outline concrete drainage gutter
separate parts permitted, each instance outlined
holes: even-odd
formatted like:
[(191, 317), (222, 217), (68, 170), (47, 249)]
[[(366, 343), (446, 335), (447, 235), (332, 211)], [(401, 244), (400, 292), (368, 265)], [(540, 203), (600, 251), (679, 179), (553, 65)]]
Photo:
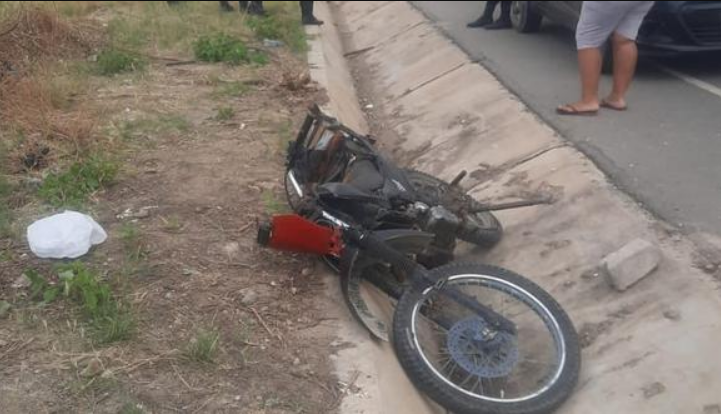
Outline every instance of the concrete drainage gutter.
[[(488, 262), (515, 270), (539, 283), (563, 304), (575, 322), (584, 343), (584, 368), (578, 390), (560, 413), (670, 413), (721, 413), (721, 358), (717, 357), (721, 334), (721, 307), (717, 281), (694, 266), (694, 245), (654, 219), (623, 194), (617, 191), (593, 163), (533, 115), (486, 70), (473, 62), (408, 3), (391, 1), (317, 3), (318, 15), (329, 23), (314, 33), (309, 57), (313, 77), (328, 90), (330, 108), (342, 121), (363, 132), (369, 128), (359, 104), (353, 82), (357, 80), (372, 99), (378, 119), (383, 119), (391, 137), (384, 143), (414, 167), (448, 179), (464, 168), (472, 174), (466, 185), (479, 200), (501, 199), (551, 193), (558, 197), (557, 205), (498, 213), (507, 231), (504, 241), (489, 253), (462, 250), (463, 258)], [(343, 338), (358, 345), (337, 355), (337, 365), (342, 380), (359, 371), (356, 384), (363, 392), (350, 395), (343, 404), (342, 413), (402, 414), (439, 412), (415, 392), (396, 363), (390, 347), (373, 344), (349, 321), (342, 333)], [(656, 271), (622, 293), (613, 289), (599, 267), (604, 258), (639, 237), (660, 248), (663, 258)], [(351, 77), (351, 67), (361, 76)]]

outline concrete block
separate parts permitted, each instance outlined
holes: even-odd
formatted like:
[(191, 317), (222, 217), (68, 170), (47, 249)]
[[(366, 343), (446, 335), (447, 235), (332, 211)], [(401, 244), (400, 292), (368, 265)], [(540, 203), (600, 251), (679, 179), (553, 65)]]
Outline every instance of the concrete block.
[(659, 248), (646, 240), (640, 239), (636, 239), (619, 250), (606, 257), (603, 261), (603, 265), (612, 286), (619, 291), (624, 291), (650, 274), (659, 266), (662, 258), (662, 254)]

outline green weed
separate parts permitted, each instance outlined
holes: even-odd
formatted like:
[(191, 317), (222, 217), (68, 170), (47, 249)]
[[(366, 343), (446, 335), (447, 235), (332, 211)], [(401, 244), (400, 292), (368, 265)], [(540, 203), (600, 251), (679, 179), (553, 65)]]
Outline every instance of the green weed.
[(231, 120), (235, 116), (235, 112), (233, 108), (231, 107), (222, 107), (218, 108), (217, 113), (215, 119), (222, 122)]
[(92, 194), (112, 184), (118, 174), (118, 165), (110, 160), (96, 156), (92, 156), (83, 161), (74, 163), (70, 168), (63, 172), (49, 174), (40, 186), (39, 197), (54, 207), (82, 208)]
[(146, 412), (144, 408), (141, 404), (135, 403), (126, 403), (120, 410), (117, 414), (146, 414)]
[(289, 143), (296, 139), (295, 133), (293, 129), (293, 124), (291, 120), (287, 120), (286, 122), (282, 122), (281, 124), (277, 126), (278, 130), (279, 148), (279, 152), (283, 153), (287, 150)]
[(214, 330), (200, 330), (196, 335), (189, 343), (186, 347), (185, 356), (192, 361), (204, 363), (213, 363), (219, 346), (220, 338), (220, 333), (213, 329)]
[(308, 50), (307, 39), (305, 31), (300, 21), (296, 3), (290, 2), (277, 2), (268, 6), (269, 16), (265, 18), (250, 17), (248, 21), (248, 25), (258, 39), (269, 39), (282, 41), (293, 51), (297, 53), (303, 53)]
[(219, 81), (212, 95), (217, 98), (221, 98), (225, 97), (234, 98), (240, 97), (246, 94), (252, 90), (251, 86), (245, 82), (225, 82)]
[(261, 52), (250, 50), (241, 39), (222, 33), (217, 34), (202, 36), (195, 42), (194, 47), (195, 58), (201, 61), (215, 63), (222, 62), (236, 65), (253, 63), (258, 64), (265, 64), (269, 61)]
[(167, 232), (174, 233), (178, 233), (182, 231), (184, 226), (181, 219), (177, 216), (174, 215), (166, 218), (160, 217), (163, 222), (163, 229)]
[(142, 238), (142, 233), (136, 224), (132, 223), (124, 223), (120, 230), (120, 238), (123, 244), (126, 256), (128, 260), (134, 263), (140, 262), (147, 258), (148, 253)]
[(99, 275), (81, 262), (74, 262), (57, 267), (58, 284), (50, 284), (44, 277), (34, 270), (29, 270), (24, 273), (30, 281), (30, 298), (48, 304), (60, 298), (64, 298), (77, 306), (80, 312), (88, 322), (96, 342), (102, 344), (116, 342), (129, 339), (135, 331), (135, 320), (128, 307), (115, 298), (108, 283), (100, 279)]
[(97, 74), (104, 76), (111, 76), (123, 73), (142, 71), (146, 67), (147, 63), (146, 61), (135, 54), (116, 49), (106, 49), (99, 54), (97, 58)]
[(12, 212), (8, 204), (8, 200), (12, 192), (12, 188), (3, 175), (0, 175), (0, 238), (10, 237), (12, 233), (11, 225), (12, 221)]
[(143, 118), (131, 121), (124, 121), (117, 126), (120, 138), (126, 141), (133, 141), (151, 135), (165, 135), (173, 132), (182, 133), (186, 133), (191, 130), (192, 126), (191, 122), (181, 115), (171, 114), (163, 114), (153, 118)]
[(289, 208), (285, 202), (281, 201), (277, 195), (273, 192), (269, 190), (265, 190), (262, 195), (262, 199), (266, 212), (273, 214), (280, 214), (288, 212)]

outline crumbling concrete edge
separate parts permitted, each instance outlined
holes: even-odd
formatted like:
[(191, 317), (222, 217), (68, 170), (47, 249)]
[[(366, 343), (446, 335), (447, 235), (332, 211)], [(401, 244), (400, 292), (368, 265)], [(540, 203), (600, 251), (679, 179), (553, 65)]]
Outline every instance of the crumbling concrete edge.
[[(341, 414), (446, 414), (447, 411), (435, 406), (418, 392), (406, 377), (396, 359), (391, 346), (371, 340), (369, 336), (350, 316), (344, 306), (336, 276), (326, 272), (327, 299), (331, 299), (330, 310), (338, 319), (336, 326), (339, 344), (343, 345), (337, 353), (331, 356), (344, 395), (339, 408)], [(315, 14), (326, 23), (320, 27), (306, 27), (309, 49), (307, 56), (311, 79), (316, 82), (327, 92), (328, 101), (322, 106), (347, 126), (361, 133), (369, 133), (369, 127), (359, 101), (354, 80), (346, 58), (340, 32), (334, 20), (327, 2), (316, 2)]]

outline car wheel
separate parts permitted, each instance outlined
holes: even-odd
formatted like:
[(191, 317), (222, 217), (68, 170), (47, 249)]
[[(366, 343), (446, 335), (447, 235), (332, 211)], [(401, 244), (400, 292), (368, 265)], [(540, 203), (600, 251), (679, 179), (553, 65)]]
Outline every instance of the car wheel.
[(603, 50), (603, 54), (602, 73), (605, 74), (613, 74), (614, 59), (613, 52), (613, 48), (610, 42), (604, 46)]
[(531, 1), (512, 1), (511, 18), (513, 25), (516, 29), (518, 31), (522, 33), (530, 33), (539, 31), (541, 27), (543, 16), (531, 6)]

